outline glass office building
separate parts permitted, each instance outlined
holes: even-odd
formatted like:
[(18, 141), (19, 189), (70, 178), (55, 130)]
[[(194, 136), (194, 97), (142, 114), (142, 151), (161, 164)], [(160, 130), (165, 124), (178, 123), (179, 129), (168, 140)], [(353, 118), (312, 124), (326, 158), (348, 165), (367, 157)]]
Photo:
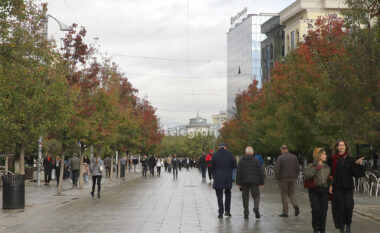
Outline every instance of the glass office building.
[(261, 81), (261, 42), (266, 38), (264, 34), (261, 33), (261, 25), (275, 14), (249, 14), (239, 23), (233, 25), (227, 34), (227, 109), (229, 118), (234, 115), (235, 103), (235, 99), (236, 95), (247, 89), (254, 79)]

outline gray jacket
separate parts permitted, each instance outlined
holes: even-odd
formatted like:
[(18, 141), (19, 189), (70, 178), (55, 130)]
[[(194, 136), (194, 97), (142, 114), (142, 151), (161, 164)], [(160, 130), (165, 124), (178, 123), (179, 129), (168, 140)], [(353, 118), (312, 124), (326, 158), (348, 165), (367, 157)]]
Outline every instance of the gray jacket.
[(105, 169), (105, 167), (103, 162), (100, 157), (99, 159), (98, 157), (98, 162), (96, 165), (95, 158), (93, 158), (92, 160), (91, 158), (90, 170), (92, 174), (92, 176), (97, 176), (102, 175), (102, 172), (100, 172), (100, 166), (103, 166), (103, 169)]
[(80, 168), (80, 159), (78, 157), (74, 157), (70, 159), (70, 166), (72, 170), (79, 170)]
[(318, 170), (316, 169), (318, 165), (318, 163), (317, 161), (313, 161), (313, 163), (308, 164), (308, 165), (305, 169), (304, 173), (305, 177), (305, 180), (310, 180), (314, 179), (316, 186), (327, 187), (328, 187), (332, 184), (332, 180), (328, 177), (330, 177), (330, 167), (325, 163), (323, 163), (322, 168)]
[(300, 170), (299, 167), (299, 163), (297, 157), (293, 154), (292, 154), (288, 152), (281, 155), (277, 158), (276, 163), (274, 168), (275, 174), (276, 179), (285, 178), (297, 178)]

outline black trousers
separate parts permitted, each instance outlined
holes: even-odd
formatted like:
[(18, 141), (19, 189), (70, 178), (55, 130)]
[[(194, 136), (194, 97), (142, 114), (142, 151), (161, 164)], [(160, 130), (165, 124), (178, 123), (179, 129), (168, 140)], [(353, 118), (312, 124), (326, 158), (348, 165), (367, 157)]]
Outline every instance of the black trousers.
[[(219, 208), (218, 211), (221, 216), (224, 212), (225, 211), (226, 213), (230, 213), (231, 199), (231, 189), (219, 189), (215, 189), (217, 197), (218, 205)], [(223, 206), (223, 202), (223, 190), (224, 190), (225, 196), (225, 202)]]
[(242, 197), (244, 210), (244, 214), (249, 214), (249, 200), (250, 196), (249, 193), (251, 193), (251, 195), (254, 200), (254, 209), (259, 209), (260, 195), (259, 185), (246, 185), (242, 186)]
[(329, 192), (327, 187), (323, 187), (317, 186), (317, 187), (310, 189), (308, 189), (309, 198), (311, 206), (312, 212), (312, 226), (314, 230), (323, 233), (325, 232), (327, 211), (328, 209)]
[(202, 178), (202, 179), (206, 179), (206, 169), (208, 168), (201, 168)]
[(73, 186), (77, 186), (79, 174), (79, 170), (72, 170), (72, 176)]
[(174, 178), (178, 178), (178, 168), (177, 167), (173, 167), (173, 176)]
[(353, 194), (353, 190), (343, 190), (333, 189), (332, 211), (335, 225), (337, 229), (344, 229), (345, 225), (351, 225), (352, 221), (352, 217), (354, 205)]
[(207, 169), (208, 171), (208, 175), (210, 180), (214, 179), (213, 178), (213, 174), (212, 167), (208, 167)]
[(106, 178), (109, 177), (110, 177), (110, 173), (111, 169), (110, 171), (111, 168), (110, 167), (106, 167)]
[(161, 171), (161, 167), (157, 167), (157, 174), (160, 175)]
[(97, 175), (99, 176), (92, 176), (92, 193), (94, 193), (95, 188), (95, 184), (99, 185), (98, 186), (98, 194), (100, 194), (101, 187), (101, 183), (102, 175)]
[(45, 170), (44, 173), (44, 177), (45, 183), (49, 183), (51, 179), (51, 175), (52, 171), (50, 170), (51, 171)]
[(120, 177), (125, 177), (125, 169), (126, 165), (121, 165)]
[(150, 169), (150, 174), (154, 176), (154, 166), (150, 166), (149, 171)]
[(142, 176), (146, 178), (147, 172), (147, 166), (143, 166)]

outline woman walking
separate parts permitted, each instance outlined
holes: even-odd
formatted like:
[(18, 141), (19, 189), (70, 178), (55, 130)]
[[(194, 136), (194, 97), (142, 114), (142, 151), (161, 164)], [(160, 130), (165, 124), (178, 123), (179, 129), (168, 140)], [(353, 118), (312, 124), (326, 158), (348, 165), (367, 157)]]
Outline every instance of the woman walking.
[(94, 196), (95, 186), (96, 183), (98, 186), (98, 198), (100, 198), (101, 182), (102, 177), (102, 173), (104, 170), (104, 164), (99, 155), (99, 153), (96, 153), (94, 158), (91, 161), (90, 169), (92, 176), (92, 182), (93, 180), (92, 186), (92, 190), (91, 195)]
[(306, 167), (304, 172), (305, 176), (305, 188), (308, 188), (308, 193), (312, 211), (312, 226), (315, 233), (325, 233), (327, 211), (328, 209), (329, 192), (329, 188), (332, 183), (332, 178), (330, 175), (330, 167), (326, 163), (327, 156), (324, 148), (316, 148), (313, 153), (313, 162)]
[(55, 174), (57, 183), (57, 187), (59, 185), (60, 171), (61, 161), (60, 156), (56, 156), (55, 165), (54, 163), (55, 170)]
[(351, 226), (353, 210), (354, 206), (353, 193), (354, 186), (352, 177), (363, 177), (365, 174), (365, 169), (361, 165), (363, 161), (363, 157), (355, 161), (349, 154), (349, 146), (344, 140), (340, 140), (336, 142), (334, 149), (334, 154), (331, 160), (331, 173), (334, 179), (332, 187), (330, 187), (329, 191), (332, 195), (332, 211), (335, 227), (340, 230), (341, 233), (351, 233)]
[(160, 176), (161, 170), (162, 165), (163, 167), (163, 163), (161, 158), (158, 158), (156, 166), (157, 168), (157, 172), (158, 176)]

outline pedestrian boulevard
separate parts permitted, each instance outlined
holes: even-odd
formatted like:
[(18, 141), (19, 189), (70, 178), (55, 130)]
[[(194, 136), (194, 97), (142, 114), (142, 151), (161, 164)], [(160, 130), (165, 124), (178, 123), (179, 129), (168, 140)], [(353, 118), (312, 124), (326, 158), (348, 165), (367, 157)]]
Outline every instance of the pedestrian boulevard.
[[(243, 210), (241, 194), (235, 185), (232, 192), (231, 212), (232, 217), (217, 218), (217, 203), (215, 193), (209, 180), (202, 182), (199, 172), (195, 168), (188, 171), (183, 169), (179, 173), (178, 180), (173, 180), (172, 174), (164, 172), (159, 176), (143, 178), (139, 176), (113, 187), (104, 188), (100, 199), (91, 197), (89, 193), (81, 196), (77, 199), (57, 208), (44, 210), (32, 216), (24, 215), (22, 211), (12, 213), (13, 217), (20, 219), (19, 224), (8, 225), (0, 219), (0, 232), (117, 232), (148, 233), (161, 232), (165, 233), (176, 232), (208, 232), (213, 233), (226, 232), (260, 232), (264, 233), (273, 232), (312, 232), (309, 202), (305, 195), (298, 193), (296, 197), (300, 206), (301, 214), (295, 218), (293, 207), (290, 210), (288, 219), (278, 217), (282, 208), (279, 190), (272, 177), (267, 179), (268, 183), (261, 189), (261, 201), (260, 205), (261, 219), (256, 221), (253, 212), (253, 199), (250, 200), (250, 215), (248, 220), (243, 219)], [(354, 214), (352, 232), (375, 233), (380, 229), (380, 223)], [(327, 232), (338, 232), (333, 225), (330, 206), (329, 207), (327, 225)]]

